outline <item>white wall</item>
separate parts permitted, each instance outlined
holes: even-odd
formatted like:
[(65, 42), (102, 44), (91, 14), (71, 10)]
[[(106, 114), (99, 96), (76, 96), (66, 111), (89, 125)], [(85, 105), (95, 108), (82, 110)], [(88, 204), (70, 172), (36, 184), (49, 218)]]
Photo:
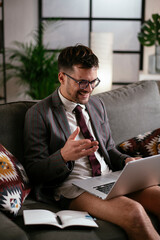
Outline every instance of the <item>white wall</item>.
[[(145, 16), (145, 20), (146, 20), (150, 19), (153, 13), (159, 13), (160, 15), (160, 0), (146, 0), (146, 5)], [(148, 73), (148, 56), (155, 53), (155, 47), (153, 46), (149, 47), (144, 47), (144, 64), (143, 71), (144, 73)]]
[[(5, 18), (5, 46), (6, 48), (13, 47), (13, 42), (16, 41), (24, 42), (31, 41), (32, 39), (31, 32), (33, 31), (37, 28), (38, 20), (38, 1), (36, 0), (4, 0)], [(16, 84), (16, 79), (11, 79), (11, 80), (7, 82), (7, 102), (15, 101), (20, 100), (26, 99), (26, 97), (24, 93), (24, 86), (20, 86)]]

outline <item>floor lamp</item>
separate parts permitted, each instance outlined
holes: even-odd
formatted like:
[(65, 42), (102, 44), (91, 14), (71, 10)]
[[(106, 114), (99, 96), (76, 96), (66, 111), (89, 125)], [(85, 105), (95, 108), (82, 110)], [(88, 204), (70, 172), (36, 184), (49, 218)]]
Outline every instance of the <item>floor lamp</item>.
[(95, 53), (99, 60), (99, 63), (98, 76), (101, 81), (97, 88), (96, 87), (92, 94), (95, 94), (106, 91), (111, 90), (112, 86), (112, 79), (113, 59), (113, 33), (103, 32), (91, 32), (91, 48), (94, 53)]

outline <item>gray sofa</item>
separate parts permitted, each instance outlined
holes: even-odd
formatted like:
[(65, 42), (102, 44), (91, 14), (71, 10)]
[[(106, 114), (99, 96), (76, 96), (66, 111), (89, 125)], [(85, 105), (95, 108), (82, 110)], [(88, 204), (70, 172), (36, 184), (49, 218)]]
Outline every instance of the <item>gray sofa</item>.
[[(123, 141), (142, 133), (156, 129), (160, 127), (160, 97), (158, 83), (153, 81), (145, 81), (132, 84), (107, 92), (96, 95), (96, 97), (101, 97), (105, 104), (107, 110), (113, 137), (117, 145)], [(25, 201), (17, 217), (12, 219), (9, 218), (0, 210), (0, 240), (28, 240), (26, 239), (34, 240), (63, 240), (61, 239), (70, 240), (70, 239), (75, 240), (81, 239), (86, 240), (90, 239), (95, 240), (101, 239), (102, 240), (123, 240), (127, 239), (125, 232), (120, 228), (108, 222), (105, 222), (97, 219), (96, 221), (99, 226), (99, 228), (72, 227), (67, 229), (61, 230), (51, 226), (24, 226), (22, 214), (24, 209), (39, 209), (37, 208), (48, 209), (55, 212), (59, 210), (55, 203), (51, 204), (47, 204), (42, 202), (37, 202), (33, 197), (31, 193)], [(26, 112), (35, 102), (24, 101), (26, 102), (17, 102), (0, 105), (0, 143), (2, 144), (14, 155), (23, 163), (23, 131), (24, 117)], [(151, 219), (156, 229), (159, 230), (159, 224), (155, 216), (150, 214)]]

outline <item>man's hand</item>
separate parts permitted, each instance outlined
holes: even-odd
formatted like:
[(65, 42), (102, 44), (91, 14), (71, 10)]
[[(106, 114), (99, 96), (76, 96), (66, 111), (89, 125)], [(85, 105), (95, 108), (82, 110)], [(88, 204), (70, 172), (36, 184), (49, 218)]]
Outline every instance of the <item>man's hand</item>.
[(141, 157), (137, 157), (133, 158), (134, 157), (129, 157), (125, 159), (125, 164), (131, 161), (135, 161), (136, 160), (141, 159)]
[(76, 136), (79, 134), (80, 130), (80, 129), (78, 126), (77, 129), (71, 134), (63, 148), (61, 150), (61, 154), (65, 162), (70, 161), (74, 161), (82, 157), (87, 156), (93, 153), (98, 150), (98, 142), (96, 141), (92, 141), (88, 139), (75, 140)]

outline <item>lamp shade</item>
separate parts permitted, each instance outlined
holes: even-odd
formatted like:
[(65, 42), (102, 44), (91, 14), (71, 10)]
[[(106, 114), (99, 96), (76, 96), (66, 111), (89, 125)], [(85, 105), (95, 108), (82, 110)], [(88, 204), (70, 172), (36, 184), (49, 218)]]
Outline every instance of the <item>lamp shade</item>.
[(111, 90), (112, 86), (112, 81), (113, 61), (113, 33), (103, 32), (91, 32), (91, 48), (92, 50), (98, 58), (99, 59), (99, 63), (98, 76), (101, 81), (99, 85), (94, 89), (93, 94), (95, 94), (106, 91)]

